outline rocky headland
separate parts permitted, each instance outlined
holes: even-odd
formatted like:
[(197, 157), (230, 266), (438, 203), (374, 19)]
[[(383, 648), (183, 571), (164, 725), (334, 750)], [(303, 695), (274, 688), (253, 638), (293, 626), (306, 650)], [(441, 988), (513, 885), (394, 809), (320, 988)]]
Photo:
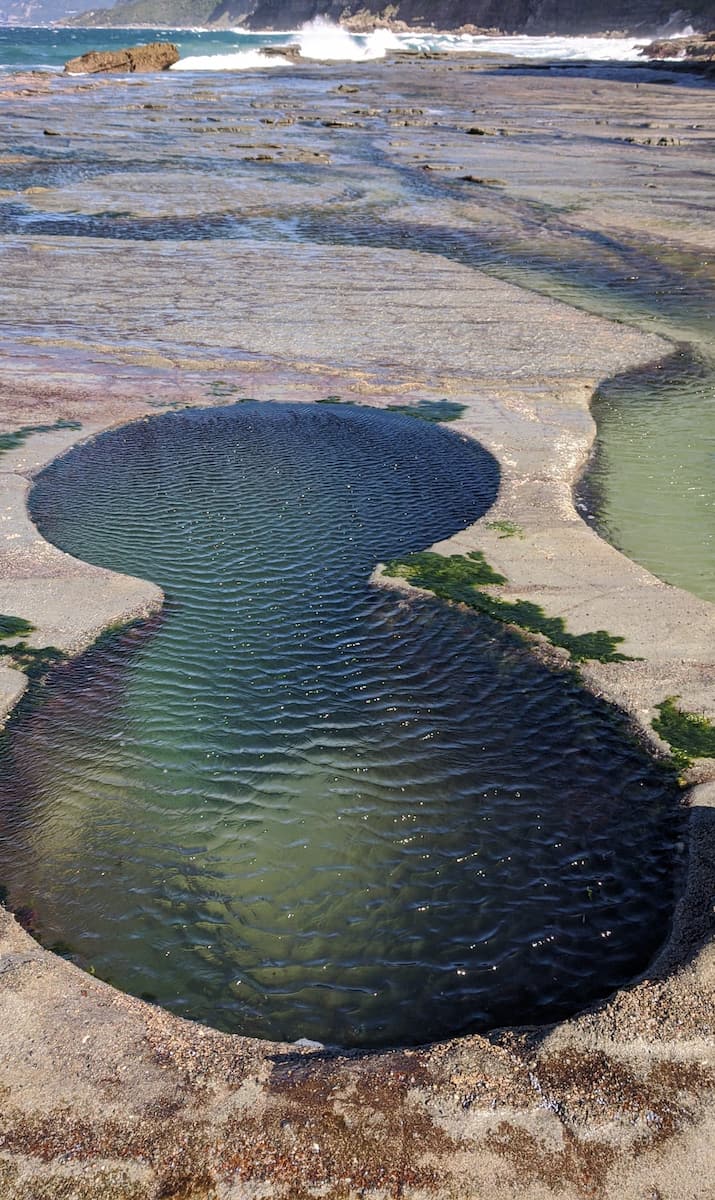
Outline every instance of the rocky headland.
[(112, 7), (90, 10), (68, 17), (66, 24), (95, 26), (224, 27), (242, 26), (252, 30), (291, 30), (316, 17), (324, 17), (362, 32), (376, 26), (402, 30), (411, 28), (448, 31), (578, 35), (608, 32), (648, 36), (677, 32), (689, 25), (706, 30), (715, 24), (715, 3), (711, 0), (692, 0), (676, 12), (667, 0), (601, 0), (585, 5), (566, 0), (438, 0), (399, 0), (389, 5), (380, 0), (234, 0), (127, 0)]
[(667, 60), (676, 57), (694, 69), (708, 73), (715, 73), (715, 30), (705, 34), (669, 39), (657, 39), (642, 48), (641, 54), (651, 60)]

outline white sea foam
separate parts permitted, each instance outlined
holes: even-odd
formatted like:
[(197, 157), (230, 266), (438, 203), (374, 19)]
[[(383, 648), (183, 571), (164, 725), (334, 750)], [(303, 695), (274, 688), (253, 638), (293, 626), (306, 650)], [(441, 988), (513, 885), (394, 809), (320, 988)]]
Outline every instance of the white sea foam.
[[(526, 35), (500, 36), (406, 32), (396, 34), (387, 29), (378, 29), (366, 34), (353, 33), (319, 16), (295, 32), (278, 35), (270, 32), (236, 30), (237, 44), (234, 50), (220, 54), (186, 57), (173, 66), (172, 70), (249, 70), (291, 66), (300, 68), (300, 59), (321, 62), (363, 62), (384, 58), (388, 52), (400, 50), (451, 53), (468, 53), (517, 58), (522, 60), (562, 62), (584, 61), (608, 63), (648, 61), (640, 56), (639, 50), (652, 39), (644, 38), (530, 36)], [(263, 55), (262, 46), (269, 46), (275, 50), (290, 44), (299, 46), (300, 58), (286, 58), (279, 54)], [(681, 31), (668, 36), (683, 36)]]
[(201, 56), (190, 56), (180, 60), (172, 66), (171, 70), (209, 70), (226, 71), (260, 69), (290, 65), (289, 60), (281, 56), (266, 56), (258, 49), (250, 49), (225, 54)]
[(383, 58), (389, 50), (402, 48), (402, 43), (398, 37), (388, 29), (378, 29), (365, 35), (355, 34), (320, 16), (301, 27), (297, 38), (301, 57), (312, 60), (329, 61), (364, 61)]
[(450, 52), (465, 52), (516, 57), (522, 59), (564, 61), (636, 61), (639, 56), (638, 48), (652, 39), (646, 38), (634, 39), (602, 37), (531, 36), (525, 35), (503, 36), (453, 35), (406, 35), (402, 36), (407, 48), (419, 50)]

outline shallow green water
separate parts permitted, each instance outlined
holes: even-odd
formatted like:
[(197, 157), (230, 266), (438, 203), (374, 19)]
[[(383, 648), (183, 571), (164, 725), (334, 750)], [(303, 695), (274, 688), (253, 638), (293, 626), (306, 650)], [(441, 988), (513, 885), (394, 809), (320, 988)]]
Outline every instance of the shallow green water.
[(660, 371), (643, 372), (639, 377), (614, 380), (597, 395), (593, 408), (599, 431), (597, 448), (588, 474), (581, 487), (579, 499), (595, 514), (598, 531), (630, 557), (644, 564), (657, 576), (715, 602), (715, 388), (712, 371), (678, 358)]
[(128, 991), (151, 995), (172, 1010), (242, 1033), (362, 1045), (422, 1041), (464, 1030), (518, 1021), (551, 1020), (607, 993), (644, 966), (665, 935), (676, 881), (673, 850), (679, 827), (676, 791), (603, 705), (537, 664), (526, 650), (485, 620), (433, 602), (411, 603), (367, 584), (374, 562), (419, 549), (471, 522), (492, 503), (499, 477), (493, 460), (472, 443), (414, 419), (362, 409), (252, 404), (167, 415), (101, 437), (46, 470), (32, 493), (32, 513), (46, 536), (80, 557), (156, 580), (169, 598), (163, 619), (116, 637), (54, 674), (43, 690), (15, 716), (2, 743), (0, 873), (14, 906), (27, 905), (45, 942), (68, 942), (80, 960)]
[[(598, 428), (592, 459), (576, 489), (576, 506), (609, 542), (663, 580), (715, 602), (715, 339), (713, 333), (715, 290), (711, 279), (698, 277), (696, 261), (683, 264), (683, 274), (675, 275), (669, 263), (649, 260), (644, 250), (625, 248), (621, 260), (589, 245), (587, 255), (576, 239), (555, 238), (535, 251), (523, 243), (512, 245), (496, 236), (446, 237), (437, 228), (410, 230), (412, 246), (479, 267), (508, 281), (607, 318), (657, 333), (680, 347), (666, 360), (605, 382), (594, 395), (592, 409)], [(405, 232), (398, 229), (358, 229), (353, 234), (360, 244), (399, 246)], [(345, 230), (331, 234), (339, 244), (345, 237)], [(630, 269), (638, 274), (621, 276)]]

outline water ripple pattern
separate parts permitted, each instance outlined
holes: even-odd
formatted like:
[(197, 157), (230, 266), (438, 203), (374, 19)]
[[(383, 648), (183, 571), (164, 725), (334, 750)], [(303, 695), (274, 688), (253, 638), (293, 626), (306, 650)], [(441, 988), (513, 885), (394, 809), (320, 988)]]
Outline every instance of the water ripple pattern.
[(612, 990), (645, 965), (667, 930), (678, 820), (672, 787), (603, 706), (536, 662), (522, 646), (487, 621), (426, 599), (412, 603), (367, 582), (375, 562), (425, 546), (474, 521), (492, 503), (499, 480), (495, 460), (471, 442), (413, 419), (360, 408), (250, 403), (220, 409), (169, 414), (111, 433), (75, 450), (46, 471), (32, 493), (32, 513), (46, 537), (82, 558), (154, 579), (168, 594), (167, 610), (153, 627), (124, 631), (55, 673), (41, 695), (17, 714), (2, 744), (0, 873), (14, 904), (28, 905), (46, 942), (65, 941), (81, 961), (126, 990), (153, 997), (171, 1010), (244, 1034), (365, 1046), (419, 1041), (510, 1022), (552, 1019)]

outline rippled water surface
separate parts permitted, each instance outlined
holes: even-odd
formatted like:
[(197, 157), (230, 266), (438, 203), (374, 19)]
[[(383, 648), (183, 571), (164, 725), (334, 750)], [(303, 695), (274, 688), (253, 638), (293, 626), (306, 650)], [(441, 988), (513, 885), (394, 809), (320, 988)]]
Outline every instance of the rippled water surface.
[(610, 541), (660, 577), (715, 602), (715, 383), (711, 367), (683, 360), (682, 354), (660, 370), (644, 371), (635, 377), (614, 380), (598, 395), (593, 409), (599, 428), (599, 440), (591, 469), (582, 488), (583, 500), (596, 515), (596, 527)]
[(412, 603), (367, 583), (375, 562), (426, 545), (471, 522), (492, 503), (498, 480), (495, 462), (475, 445), (411, 418), (352, 408), (243, 403), (229, 408), (167, 415), (100, 437), (49, 468), (34, 487), (32, 511), (45, 536), (85, 559), (154, 579), (168, 594), (162, 620), (117, 636), (55, 673), (38, 698), (17, 714), (2, 742), (0, 875), (14, 905), (28, 905), (45, 942), (63, 941), (98, 973), (177, 1012), (247, 1034), (365, 1045), (417, 1041), (513, 1021), (552, 1019), (612, 990), (645, 964), (665, 935), (672, 894), (672, 848), (678, 825), (673, 789), (600, 704), (542, 667), (509, 636), (479, 618), (426, 600)]

